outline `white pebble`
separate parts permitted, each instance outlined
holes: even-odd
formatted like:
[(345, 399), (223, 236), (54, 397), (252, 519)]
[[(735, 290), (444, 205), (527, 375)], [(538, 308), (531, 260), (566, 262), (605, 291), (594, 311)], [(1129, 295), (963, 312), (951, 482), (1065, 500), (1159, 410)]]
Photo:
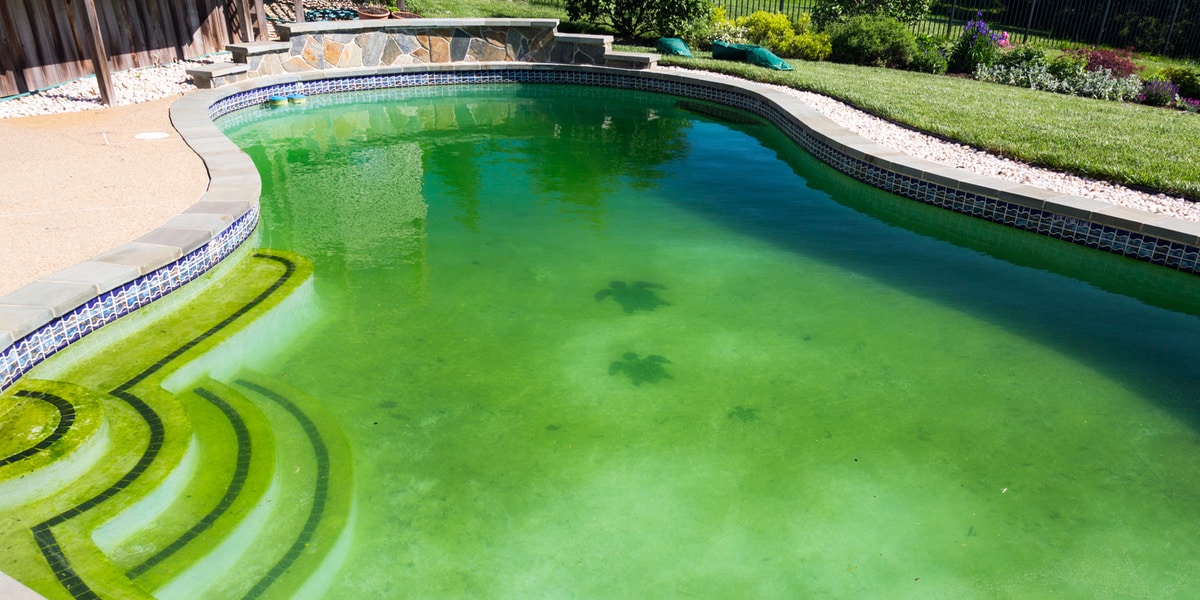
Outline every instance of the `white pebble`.
[[(115, 102), (117, 106), (129, 105), (182, 94), (196, 89), (185, 70), (199, 65), (231, 61), (231, 53), (222, 52), (198, 60), (182, 61), (166, 65), (116, 72), (112, 74)], [(73, 112), (103, 108), (96, 77), (85, 77), (49, 89), (13, 99), (0, 102), (0, 119), (7, 118)]]

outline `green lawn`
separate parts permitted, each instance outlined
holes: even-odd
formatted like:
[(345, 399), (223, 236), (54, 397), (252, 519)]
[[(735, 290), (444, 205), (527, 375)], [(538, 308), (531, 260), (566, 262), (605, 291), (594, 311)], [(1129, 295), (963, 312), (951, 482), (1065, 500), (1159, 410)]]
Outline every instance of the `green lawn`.
[(1043, 92), (959, 78), (821, 62), (791, 61), (795, 71), (782, 72), (706, 58), (684, 59), (664, 56), (663, 64), (708, 70), (819, 93), (834, 97), (875, 115), (1015, 159), (1134, 186), (1135, 185), (1200, 199), (1200, 115), (1134, 104), (1103, 101)]
[[(1125, 184), (1200, 199), (1200, 115), (1137, 105), (1079, 98), (958, 78), (820, 62), (791, 61), (796, 71), (780, 72), (708, 58), (683, 59), (665, 56), (661, 64), (709, 70), (826, 94), (877, 116), (1022, 161)], [(409, 0), (427, 17), (538, 17), (567, 19), (557, 0)], [(578, 30), (578, 26), (564, 25), (563, 29)], [(648, 50), (633, 45), (625, 50)]]
[(428, 18), (556, 18), (564, 21), (568, 18), (560, 1), (548, 0), (406, 0), (408, 9)]

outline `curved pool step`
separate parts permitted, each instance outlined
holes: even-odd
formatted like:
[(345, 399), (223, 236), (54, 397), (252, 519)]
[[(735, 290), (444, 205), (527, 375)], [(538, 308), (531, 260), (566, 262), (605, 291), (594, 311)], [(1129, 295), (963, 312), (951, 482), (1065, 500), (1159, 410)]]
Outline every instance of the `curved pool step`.
[(154, 491), (95, 531), (92, 538), (113, 562), (123, 568), (130, 579), (138, 579), (140, 585), (154, 589), (152, 570), (172, 572), (183, 568), (217, 544), (222, 534), (251, 510), (270, 484), (272, 473), (269, 465), (274, 459), (274, 438), (267, 420), (256, 407), (237, 392), (212, 382), (179, 396), (189, 415), (195, 432), (192, 449), (172, 474)]
[(105, 416), (103, 396), (80, 387), (60, 383), (29, 380), (0, 399), (0, 431), (8, 432), (4, 452), (0, 452), (0, 514), (26, 504), (41, 501), (83, 480), (109, 450), (110, 442), (109, 424)]
[[(185, 569), (166, 565), (142, 576), (138, 584), (151, 589), (159, 599), (234, 597), (251, 598), (267, 597), (292, 598), (303, 592), (317, 598), (323, 585), (337, 571), (346, 554), (351, 528), (352, 479), (348, 459), (348, 446), (340, 433), (327, 425), (330, 421), (309, 415), (320, 410), (312, 399), (259, 377), (252, 381), (246, 378), (236, 380), (236, 390), (251, 398), (265, 417), (277, 447), (271, 465), (271, 485), (252, 510), (236, 523), (232, 520), (206, 534), (212, 543), (203, 557), (192, 552), (179, 553), (196, 558)], [(202, 387), (217, 389), (221, 385), (210, 381)], [(224, 396), (236, 393), (227, 389), (220, 392)]]
[[(53, 484), (33, 499), (0, 513), (0, 543), (18, 545), (22, 550), (5, 561), (4, 571), (35, 588), (55, 582), (74, 597), (142, 597), (146, 593), (130, 586), (120, 572), (91, 541), (90, 534), (95, 527), (156, 488), (185, 455), (191, 435), (190, 422), (172, 395), (154, 394), (155, 415), (168, 414), (172, 424), (169, 428), (159, 423), (157, 430), (138, 408), (114, 396), (54, 382), (23, 379), (17, 397), (30, 397), (30, 393), (52, 394), (65, 401), (68, 397), (74, 408), (74, 424), (52, 444), (31, 455), (21, 467), (29, 470), (19, 481), (40, 478)], [(143, 408), (150, 406), (139, 398)]]
[[(149, 318), (125, 329), (121, 341), (85, 344), (72, 360), (48, 372), (85, 385), (55, 394), (55, 383), (26, 379), (3, 395), (1, 403), (15, 397), (37, 407), (24, 418), (28, 441), (3, 445), (3, 473), (15, 473), (16, 466), (34, 474), (53, 464), (75, 465), (73, 476), (44, 476), (56, 485), (10, 502), (13, 506), (0, 512), (0, 569), (47, 596), (144, 598), (232, 540), (276, 477), (272, 420), (241, 392), (208, 380), (175, 394), (162, 387), (164, 380), (272, 308), (307, 280), (312, 266), (297, 256), (266, 253), (247, 257), (217, 285), (191, 288), (192, 310), (148, 309)], [(60, 451), (71, 447), (88, 448), (83, 439), (110, 440), (107, 447), (88, 453)], [(43, 393), (88, 398), (88, 403), (44, 401)], [(0, 403), (0, 419), (15, 419), (13, 410)], [(248, 554), (258, 553), (251, 542), (244, 542)], [(304, 529), (304, 521), (281, 529)], [(24, 390), (38, 397), (15, 395)]]

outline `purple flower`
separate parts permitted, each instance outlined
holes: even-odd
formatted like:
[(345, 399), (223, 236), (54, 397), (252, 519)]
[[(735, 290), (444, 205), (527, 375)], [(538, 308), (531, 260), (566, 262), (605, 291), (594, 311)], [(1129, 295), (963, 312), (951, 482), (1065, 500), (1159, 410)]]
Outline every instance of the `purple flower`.
[(1154, 80), (1146, 83), (1139, 97), (1140, 102), (1154, 106), (1167, 106), (1175, 99), (1179, 92), (1179, 87), (1171, 81)]

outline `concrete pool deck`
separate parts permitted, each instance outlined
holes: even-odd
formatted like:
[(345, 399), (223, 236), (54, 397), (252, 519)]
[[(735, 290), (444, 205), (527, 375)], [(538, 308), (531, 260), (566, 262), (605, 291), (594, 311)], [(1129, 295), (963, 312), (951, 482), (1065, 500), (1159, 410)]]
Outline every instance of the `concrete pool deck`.
[[(0, 171), (0, 277), (0, 297), (54, 273), (90, 259), (156, 229), (195, 203), (207, 188), (208, 176), (203, 162), (171, 125), (168, 108), (179, 96), (144, 103), (90, 111), (0, 120), (0, 147), (5, 149), (4, 167)], [(134, 136), (147, 133), (167, 134), (163, 138), (141, 139)]]

